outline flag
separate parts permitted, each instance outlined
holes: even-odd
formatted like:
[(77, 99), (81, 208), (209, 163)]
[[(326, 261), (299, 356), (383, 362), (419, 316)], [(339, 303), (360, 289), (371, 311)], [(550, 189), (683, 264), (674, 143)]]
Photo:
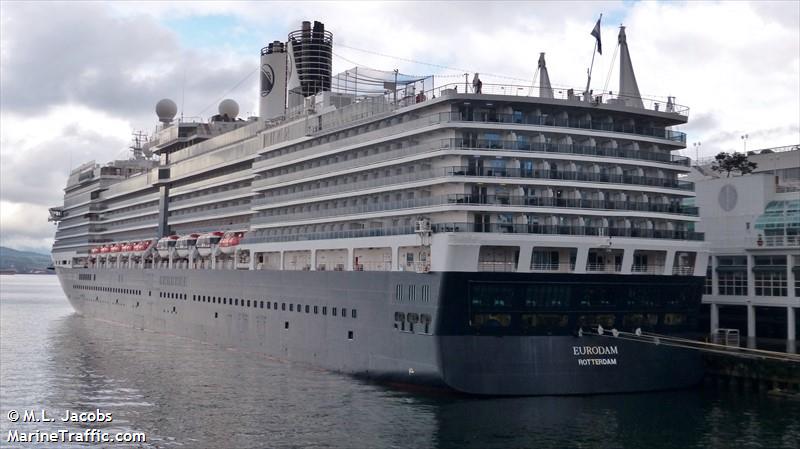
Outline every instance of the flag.
[(602, 13), (596, 24), (594, 28), (591, 32), (590, 34), (596, 38), (597, 42), (597, 49), (598, 53), (602, 55), (602, 49), (600, 31), (600, 27), (601, 25)]

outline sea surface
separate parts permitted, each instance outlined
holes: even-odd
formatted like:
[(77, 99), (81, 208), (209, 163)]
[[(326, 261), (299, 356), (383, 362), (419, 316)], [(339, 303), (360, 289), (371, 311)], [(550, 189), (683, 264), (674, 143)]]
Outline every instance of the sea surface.
[[(717, 388), (673, 392), (575, 397), (481, 398), (400, 389), (356, 380), (346, 376), (168, 335), (153, 333), (78, 316), (69, 305), (54, 275), (0, 276), (0, 447), (73, 448), (77, 447), (231, 449), (260, 448), (670, 448), (792, 448), (800, 448), (800, 402)], [(53, 432), (63, 428), (77, 432), (93, 427), (110, 432), (145, 432), (147, 441), (139, 444), (29, 443), (8, 444), (8, 432)], [(62, 423), (60, 418), (67, 410), (85, 412), (98, 410), (113, 415), (112, 423)], [(10, 422), (9, 411), (42, 410), (57, 420), (51, 423)]]

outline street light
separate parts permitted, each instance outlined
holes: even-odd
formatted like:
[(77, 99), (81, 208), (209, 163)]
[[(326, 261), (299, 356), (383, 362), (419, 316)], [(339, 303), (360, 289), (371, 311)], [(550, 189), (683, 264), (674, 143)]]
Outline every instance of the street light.
[(695, 163), (696, 167), (699, 167), (699, 151), (701, 146), (701, 142), (695, 142), (692, 144), (696, 154), (696, 159)]

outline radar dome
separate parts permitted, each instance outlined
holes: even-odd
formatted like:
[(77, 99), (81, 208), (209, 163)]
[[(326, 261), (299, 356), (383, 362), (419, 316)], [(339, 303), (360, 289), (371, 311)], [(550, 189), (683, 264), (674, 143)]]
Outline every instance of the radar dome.
[(172, 121), (177, 113), (177, 106), (175, 102), (166, 98), (159, 101), (156, 105), (156, 112), (160, 122), (168, 123)]
[(219, 103), (218, 110), (219, 116), (223, 116), (227, 115), (229, 119), (234, 119), (238, 116), (239, 110), (239, 106), (237, 102), (231, 99), (226, 99)]

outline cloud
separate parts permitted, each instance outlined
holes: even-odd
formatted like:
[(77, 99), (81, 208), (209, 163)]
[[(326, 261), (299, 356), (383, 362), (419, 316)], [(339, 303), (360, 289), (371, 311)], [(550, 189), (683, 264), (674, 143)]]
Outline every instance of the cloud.
[[(741, 134), (749, 134), (748, 150), (800, 142), (800, 3), (796, 2), (570, 2), (567, 15), (562, 2), (353, 2), (195, 2), (190, 9), (183, 2), (0, 2), (0, 219), (1, 241), (40, 245), (52, 237), (52, 226), (46, 223), (46, 207), (59, 204), (69, 167), (91, 159), (103, 162), (124, 156), (131, 130), (152, 130), (155, 123), (153, 108), (158, 98), (172, 97), (187, 116), (213, 114), (222, 95), (238, 100), (244, 113), (257, 111), (257, 52), (265, 43), (282, 39), (303, 20), (321, 19), (334, 34), (334, 70), (346, 70), (355, 62), (375, 68), (413, 74), (437, 74), (437, 84), (463, 81), (462, 69), (480, 72), (485, 83), (531, 84), (539, 52), (545, 52), (552, 83), (583, 89), (593, 43), (589, 32), (602, 11), (604, 54), (595, 60), (592, 88), (617, 90), (618, 62), (613, 56), (619, 22), (626, 25), (631, 56), (641, 92), (646, 96), (677, 96), (678, 103), (691, 107), (690, 122), (680, 130), (687, 132), (692, 156), (691, 142), (702, 142), (702, 157), (742, 147)], [(454, 68), (449, 70), (408, 60), (424, 61)]]

